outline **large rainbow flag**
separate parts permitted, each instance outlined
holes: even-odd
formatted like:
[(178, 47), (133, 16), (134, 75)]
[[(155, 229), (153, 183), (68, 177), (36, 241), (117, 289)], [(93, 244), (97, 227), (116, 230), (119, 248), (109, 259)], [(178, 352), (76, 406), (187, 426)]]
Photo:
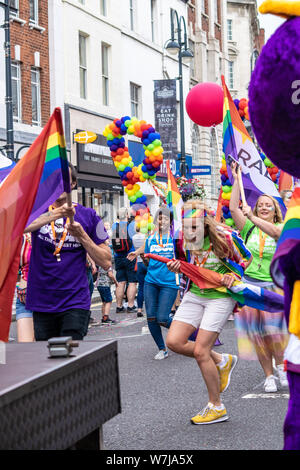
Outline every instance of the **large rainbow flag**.
[(9, 174), (0, 187), (0, 316), (0, 341), (8, 341), (11, 318), (12, 305), (18, 271), (23, 232), (28, 223), (40, 215), (65, 191), (70, 192), (70, 183), (62, 121), (61, 110), (56, 108), (43, 130), (26, 153)]
[[(201, 289), (215, 289), (221, 292), (227, 292), (241, 307), (246, 305), (256, 309), (263, 310), (270, 312), (275, 312), (282, 311), (284, 307), (284, 297), (281, 295), (263, 288), (249, 284), (238, 279), (236, 275), (236, 280), (231, 288), (222, 287), (221, 281), (222, 275), (216, 272), (190, 264), (190, 263), (180, 260), (180, 271), (188, 277)], [(166, 263), (170, 262), (170, 259), (158, 255), (147, 253), (144, 257), (154, 259), (161, 262)]]
[(229, 180), (233, 183), (232, 173), (230, 168), (229, 155), (240, 164), (247, 203), (253, 208), (259, 196), (266, 194), (275, 198), (280, 204), (283, 215), (286, 213), (286, 208), (274, 183), (270, 177), (266, 168), (260, 156), (258, 151), (245, 127), (228, 89), (226, 85), (224, 77), (222, 75), (222, 81), (224, 93), (223, 132), (223, 149), (227, 164), (227, 169)]
[(300, 283), (299, 279), (300, 273), (299, 261), (300, 257), (300, 189), (298, 186), (294, 191), (290, 201), (288, 210), (286, 215), (282, 232), (277, 244), (277, 248), (270, 267), (270, 272), (273, 279), (278, 286), (285, 289), (285, 312), (290, 334), (291, 333), (295, 334), (300, 340)]
[(8, 158), (1, 155), (0, 156), (0, 183), (5, 179), (15, 166), (15, 162), (12, 161)]
[(167, 189), (167, 204), (170, 209), (173, 213), (174, 227), (174, 231), (175, 233), (182, 230), (182, 215), (183, 201), (180, 193), (175, 179), (171, 171), (169, 162), (167, 159), (166, 163), (167, 169), (168, 184)]

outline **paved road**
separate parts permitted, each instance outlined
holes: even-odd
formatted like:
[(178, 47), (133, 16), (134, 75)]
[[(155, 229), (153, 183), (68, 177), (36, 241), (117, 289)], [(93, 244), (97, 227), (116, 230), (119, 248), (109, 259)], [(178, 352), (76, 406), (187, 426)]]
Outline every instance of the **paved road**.
[[(249, 362), (240, 360), (233, 374), (230, 387), (223, 395), (223, 400), (230, 418), (227, 422), (206, 426), (193, 426), (188, 419), (197, 413), (208, 401), (202, 377), (194, 360), (171, 353), (167, 359), (157, 362), (153, 358), (157, 351), (151, 336), (147, 334), (142, 334), (142, 328), (147, 325), (145, 318), (137, 319), (135, 314), (119, 314), (117, 325), (90, 328), (88, 336), (100, 336), (103, 340), (114, 339), (118, 341), (122, 413), (104, 425), (104, 445), (107, 450), (268, 450), (281, 450), (283, 446), (283, 424), (287, 409), (288, 399), (288, 390), (281, 390), (274, 394), (265, 394), (263, 388), (264, 377), (260, 367), (256, 361)], [(222, 346), (217, 347), (216, 351), (237, 353), (237, 349), (234, 330), (234, 322), (229, 321), (221, 335)], [(94, 305), (93, 310), (93, 317), (100, 319), (99, 305)], [(15, 337), (15, 323), (11, 329), (11, 337)], [(116, 319), (113, 308), (111, 316)]]

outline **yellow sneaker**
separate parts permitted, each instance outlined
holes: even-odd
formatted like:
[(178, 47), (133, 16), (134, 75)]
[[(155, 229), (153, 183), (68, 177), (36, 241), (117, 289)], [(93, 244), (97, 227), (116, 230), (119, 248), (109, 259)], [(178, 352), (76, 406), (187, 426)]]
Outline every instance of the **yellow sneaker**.
[(237, 356), (228, 354), (228, 359), (225, 365), (226, 366), (221, 367), (217, 365), (217, 368), (219, 372), (220, 378), (220, 393), (225, 392), (230, 384), (230, 380), (232, 372), (238, 361), (238, 357)]
[(191, 419), (192, 424), (198, 425), (205, 424), (211, 424), (228, 420), (228, 416), (225, 407), (223, 409), (219, 410), (211, 403), (207, 403), (209, 404), (198, 414), (192, 418)]

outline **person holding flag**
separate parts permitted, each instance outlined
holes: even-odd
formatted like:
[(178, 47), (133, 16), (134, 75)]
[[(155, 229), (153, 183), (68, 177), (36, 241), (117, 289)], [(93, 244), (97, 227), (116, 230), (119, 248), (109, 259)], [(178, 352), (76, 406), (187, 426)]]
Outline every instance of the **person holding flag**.
[[(230, 354), (219, 354), (212, 350), (217, 339), (233, 309), (236, 302), (226, 291), (221, 291), (214, 288), (199, 288), (195, 282), (189, 282), (181, 304), (174, 316), (167, 338), (167, 346), (173, 351), (196, 359), (207, 388), (209, 401), (202, 411), (191, 419), (192, 423), (198, 425), (210, 424), (228, 420), (227, 410), (221, 400), (220, 393), (226, 391), (229, 385), (232, 372), (237, 362), (237, 357)], [(221, 285), (230, 288), (236, 279), (240, 279), (244, 269), (251, 263), (251, 253), (245, 249), (241, 240), (234, 234), (210, 216), (202, 201), (196, 200), (188, 200), (183, 207), (183, 244), (181, 252), (178, 252), (178, 259), (168, 262), (167, 266), (170, 271), (177, 273), (181, 272), (181, 261), (188, 260), (191, 265), (196, 265), (208, 272), (218, 273), (221, 280)], [(189, 340), (190, 336), (199, 328), (195, 343)]]
[[(107, 270), (111, 267), (111, 256), (109, 248), (105, 243), (108, 237), (102, 221), (93, 209), (86, 208), (78, 204), (70, 206), (67, 202), (67, 193), (63, 192), (49, 208), (48, 212), (42, 215), (28, 226), (24, 232), (32, 232), (32, 249), (29, 269), (26, 304), (26, 308), (33, 311), (35, 337), (36, 341), (45, 341), (52, 337), (67, 336), (72, 336), (73, 339), (82, 340), (87, 333), (90, 314), (90, 305), (91, 301), (86, 270), (86, 258), (87, 254), (93, 259), (96, 264)], [(69, 163), (71, 183), (71, 188), (74, 189), (77, 183), (74, 167)], [(74, 216), (74, 222), (70, 221)]]
[(85, 268), (87, 252), (98, 265), (108, 269), (111, 265), (111, 255), (104, 243), (107, 237), (101, 220), (94, 211), (78, 205), (74, 208), (71, 201), (70, 171), (72, 170), (72, 188), (76, 185), (72, 166), (68, 164), (61, 112), (60, 108), (55, 108), (45, 127), (26, 153), (0, 185), (0, 341), (8, 342), (12, 313), (12, 306), (18, 272), (24, 231), (32, 233), (32, 244), (26, 298), (26, 309), (34, 311), (35, 331), (36, 340), (45, 340), (52, 336), (68, 334), (78, 339), (84, 336), (89, 317), (90, 299)]
[[(283, 223), (281, 210), (278, 202), (272, 196), (264, 195), (259, 197), (253, 210), (245, 203), (240, 209), (240, 189), (238, 181), (237, 164), (233, 162), (231, 169), (234, 181), (230, 203), (230, 211), (237, 228), (240, 232), (246, 246), (251, 252), (253, 256), (253, 263), (246, 269), (244, 278), (247, 283), (262, 287), (275, 292), (281, 291), (274, 285), (270, 272), (271, 262), (276, 249), (276, 243), (281, 234)], [(245, 306), (235, 314), (235, 320), (240, 356), (245, 359), (254, 359), (258, 358), (266, 377), (264, 385), (265, 392), (277, 392), (276, 376), (274, 376), (272, 360), (274, 359), (281, 386), (287, 387), (288, 383), (283, 363), (284, 350), (288, 341), (288, 334), (283, 312), (270, 312)]]

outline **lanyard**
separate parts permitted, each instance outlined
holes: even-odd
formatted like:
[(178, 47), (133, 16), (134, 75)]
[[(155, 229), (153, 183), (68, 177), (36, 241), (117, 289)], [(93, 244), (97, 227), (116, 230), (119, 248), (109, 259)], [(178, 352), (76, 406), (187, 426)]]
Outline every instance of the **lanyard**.
[(212, 244), (210, 244), (210, 246), (208, 250), (204, 256), (203, 257), (200, 263), (198, 256), (195, 257), (195, 262), (198, 267), (203, 267), (205, 265), (210, 253), (212, 249)]
[(263, 233), (259, 228), (259, 256), (261, 260), (263, 257), (263, 253), (267, 236), (269, 236), (266, 234), (262, 235)]
[[(54, 221), (51, 222), (51, 226), (53, 238), (55, 242), (56, 247), (54, 252), (53, 255), (56, 256), (57, 262), (59, 262), (61, 261), (60, 252), (62, 248), (66, 238), (67, 232), (66, 225), (70, 223), (70, 220), (71, 219), (67, 218), (63, 233), (59, 243), (56, 242), (57, 236), (56, 238), (56, 233), (55, 228)], [(53, 209), (53, 205), (49, 206), (49, 211), (52, 211)]]
[[(163, 237), (161, 233), (159, 233), (159, 239), (158, 241), (158, 237), (156, 233), (156, 240), (158, 245), (163, 248), (166, 245), (164, 244), (163, 243)], [(168, 232), (166, 246), (169, 243), (170, 239), (170, 232)]]
[[(266, 234), (262, 235), (263, 232), (259, 229), (259, 256), (260, 260), (262, 260), (263, 256), (263, 253), (267, 236), (269, 236)], [(258, 264), (258, 268), (260, 271), (261, 267), (261, 262)]]

